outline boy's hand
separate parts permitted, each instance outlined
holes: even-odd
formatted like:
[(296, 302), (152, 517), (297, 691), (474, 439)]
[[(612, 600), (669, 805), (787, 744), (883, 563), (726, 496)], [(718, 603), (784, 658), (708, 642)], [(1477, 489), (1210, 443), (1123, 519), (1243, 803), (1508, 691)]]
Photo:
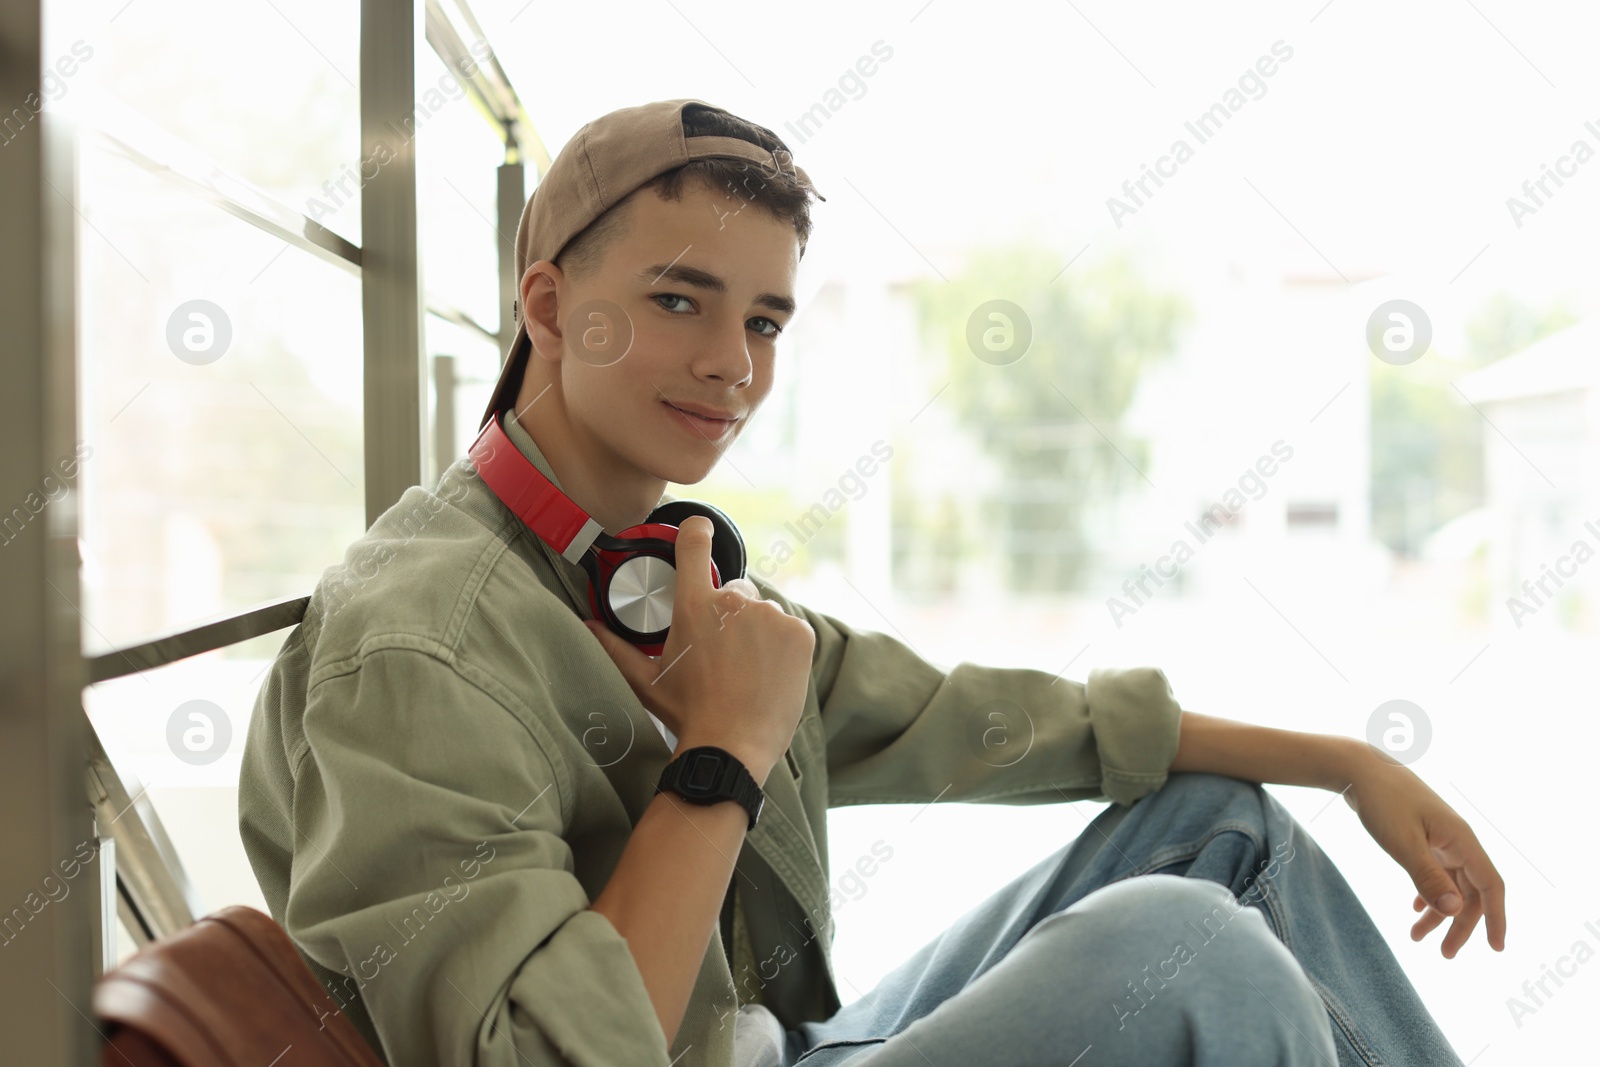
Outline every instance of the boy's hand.
[(678, 752), (699, 745), (716, 745), (736, 755), (760, 785), (789, 745), (805, 702), (816, 635), (807, 621), (787, 614), (778, 604), (760, 599), (752, 582), (736, 580), (718, 589), (711, 585), (712, 523), (702, 515), (692, 515), (680, 525), (675, 544), (676, 570), (672, 620), (660, 659), (649, 657), (597, 621), (585, 620), (643, 705), (663, 721), (678, 739)]
[(1412, 926), (1411, 939), (1419, 941), (1452, 915), (1455, 919), (1440, 948), (1443, 956), (1451, 959), (1471, 935), (1481, 917), (1487, 917), (1487, 937), (1492, 948), (1503, 952), (1505, 933), (1504, 882), (1468, 824), (1408, 768), (1368, 745), (1368, 756), (1359, 759), (1345, 799), (1380, 846), (1407, 871), (1419, 892), (1412, 909), (1427, 912)]

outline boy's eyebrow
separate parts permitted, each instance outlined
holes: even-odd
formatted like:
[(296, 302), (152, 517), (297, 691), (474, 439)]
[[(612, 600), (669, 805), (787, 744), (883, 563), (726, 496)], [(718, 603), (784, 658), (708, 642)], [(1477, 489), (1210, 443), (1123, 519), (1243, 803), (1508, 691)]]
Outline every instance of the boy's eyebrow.
[[(655, 285), (664, 277), (680, 283), (721, 294), (727, 291), (726, 282), (720, 277), (707, 271), (687, 265), (669, 264), (658, 264), (641, 269), (635, 277)], [(795, 302), (787, 296), (771, 293), (761, 293), (753, 299), (755, 304), (780, 312), (791, 314), (795, 311)]]

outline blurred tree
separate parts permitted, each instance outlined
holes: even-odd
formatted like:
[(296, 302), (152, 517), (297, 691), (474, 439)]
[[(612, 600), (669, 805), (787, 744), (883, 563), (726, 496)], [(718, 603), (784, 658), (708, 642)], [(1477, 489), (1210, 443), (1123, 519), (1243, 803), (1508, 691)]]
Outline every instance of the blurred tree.
[[(1075, 269), (1061, 280), (1061, 254), (1038, 246), (979, 249), (961, 275), (946, 283), (923, 279), (911, 287), (922, 332), (943, 355), (944, 389), (936, 402), (949, 405), (1001, 469), (1001, 489), (993, 512), (1001, 529), (1010, 590), (1053, 593), (1075, 588), (1092, 555), (1083, 518), (1085, 509), (1142, 482), (1148, 463), (1148, 446), (1119, 432), (1119, 425), (1145, 369), (1174, 352), (1176, 332), (1189, 315), (1182, 296), (1150, 287), (1135, 264), (1121, 254)], [(1008, 300), (1022, 315), (996, 304)], [(942, 513), (938, 523), (943, 530), (950, 517)], [(948, 567), (940, 581), (951, 582)]]
[(1541, 310), (1503, 291), (1487, 301), (1465, 326), (1466, 348), (1456, 359), (1437, 358), (1433, 351), (1417, 362), (1399, 367), (1375, 360), (1371, 375), (1370, 488), (1373, 536), (1400, 556), (1416, 557), (1425, 539), (1445, 523), (1484, 503), (1483, 440), (1487, 428), (1481, 415), (1462, 401), (1450, 384), (1465, 374), (1518, 351), (1579, 319), (1563, 300)]
[(1570, 306), (1567, 297), (1559, 298), (1549, 307), (1541, 310), (1502, 291), (1487, 300), (1478, 314), (1467, 323), (1465, 331), (1468, 344), (1467, 355), (1473, 367), (1481, 366), (1517, 352), (1543, 337), (1578, 321), (1581, 315)]

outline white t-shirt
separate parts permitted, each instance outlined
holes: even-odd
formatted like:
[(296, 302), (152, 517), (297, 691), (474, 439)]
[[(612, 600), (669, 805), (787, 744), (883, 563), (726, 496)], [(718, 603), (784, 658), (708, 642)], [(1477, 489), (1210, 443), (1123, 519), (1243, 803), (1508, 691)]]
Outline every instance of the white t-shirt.
[[(745, 1004), (740, 1006), (734, 1018), (734, 1067), (783, 1067), (783, 1062), (786, 1034), (782, 1025), (765, 1006), (757, 1004)], [(670, 749), (676, 749), (676, 738), (660, 719), (646, 709)]]
[(758, 1004), (745, 1004), (740, 1007), (734, 1018), (734, 1067), (782, 1067), (786, 1035), (783, 1026), (768, 1009)]

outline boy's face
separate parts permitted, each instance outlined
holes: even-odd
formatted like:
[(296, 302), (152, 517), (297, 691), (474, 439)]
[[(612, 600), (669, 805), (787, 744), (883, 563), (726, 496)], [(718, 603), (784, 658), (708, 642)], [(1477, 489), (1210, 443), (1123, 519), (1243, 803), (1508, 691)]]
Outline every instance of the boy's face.
[[(664, 200), (651, 189), (639, 189), (628, 199), (626, 231), (608, 246), (597, 272), (576, 280), (545, 260), (523, 280), (524, 306), (530, 309), (528, 328), (538, 358), (553, 362), (572, 437), (602, 466), (632, 468), (652, 478), (680, 484), (696, 484), (706, 476), (764, 401), (773, 383), (776, 335), (791, 319), (800, 242), (791, 225), (728, 192), (712, 191), (702, 182), (686, 182), (680, 201)], [(672, 404), (699, 406), (733, 416), (732, 421), (703, 421), (675, 411)]]

